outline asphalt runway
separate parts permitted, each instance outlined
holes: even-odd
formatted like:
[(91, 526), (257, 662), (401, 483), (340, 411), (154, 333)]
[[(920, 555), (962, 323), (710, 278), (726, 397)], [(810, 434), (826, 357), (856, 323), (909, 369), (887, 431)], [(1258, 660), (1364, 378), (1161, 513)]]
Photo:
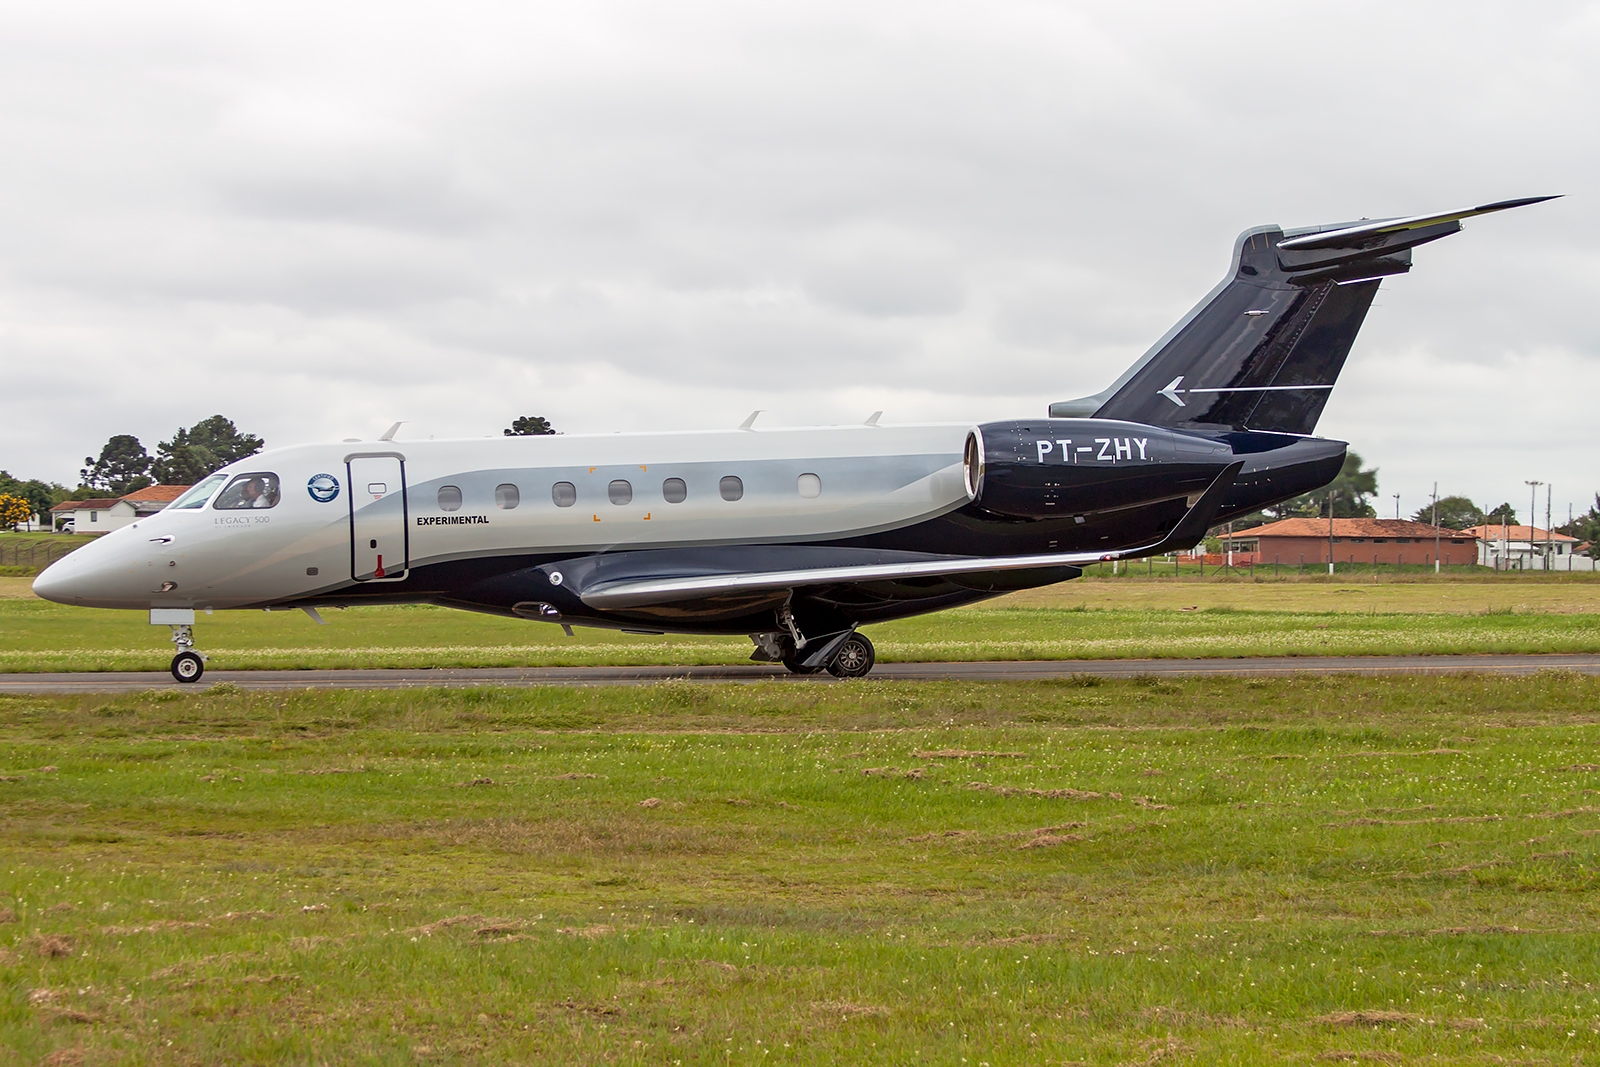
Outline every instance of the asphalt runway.
[[(842, 684), (830, 675), (795, 676), (778, 666), (753, 664), (720, 666), (611, 666), (589, 667), (208, 671), (200, 682), (184, 687), (165, 672), (36, 673), (0, 675), (0, 694), (57, 694), (137, 692), (155, 689), (202, 689), (223, 681), (251, 690), (338, 689), (399, 689), (432, 687), (645, 685), (674, 680), (745, 683)], [(1174, 676), (1286, 677), (1296, 675), (1415, 675), (1477, 673), (1519, 675), (1554, 669), (1600, 675), (1600, 654), (1551, 654), (1547, 655), (1464, 655), (1371, 657), (1279, 657), (1216, 659), (1156, 659), (879, 663), (870, 676), (878, 681), (1018, 681), (1059, 679), (1083, 675), (1102, 677)]]

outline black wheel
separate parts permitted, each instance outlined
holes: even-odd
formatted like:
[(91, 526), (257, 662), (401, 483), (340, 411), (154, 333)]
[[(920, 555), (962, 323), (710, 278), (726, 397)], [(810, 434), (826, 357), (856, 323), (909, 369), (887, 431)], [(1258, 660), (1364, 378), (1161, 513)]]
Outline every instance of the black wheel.
[(193, 683), (200, 679), (204, 670), (203, 660), (198, 654), (191, 651), (183, 651), (174, 656), (171, 665), (171, 673), (179, 683)]
[(834, 676), (845, 679), (866, 677), (875, 663), (875, 652), (872, 644), (867, 637), (855, 632), (840, 647), (826, 668)]

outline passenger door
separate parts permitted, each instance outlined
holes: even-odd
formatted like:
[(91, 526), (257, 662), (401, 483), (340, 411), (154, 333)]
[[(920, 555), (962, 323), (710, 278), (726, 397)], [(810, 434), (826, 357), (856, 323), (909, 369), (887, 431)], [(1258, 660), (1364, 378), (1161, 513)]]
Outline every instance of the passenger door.
[(405, 484), (404, 458), (398, 452), (347, 456), (350, 514), (352, 578), (357, 581), (397, 581), (406, 578), (408, 565), (408, 514)]

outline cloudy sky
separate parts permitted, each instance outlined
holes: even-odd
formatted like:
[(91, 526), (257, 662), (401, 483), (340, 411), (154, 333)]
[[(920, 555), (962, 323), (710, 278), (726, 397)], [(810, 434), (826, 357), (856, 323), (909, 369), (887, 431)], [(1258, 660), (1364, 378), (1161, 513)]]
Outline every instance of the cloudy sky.
[(1565, 200), (1468, 222), (1464, 233), (1417, 251), (1412, 275), (1386, 282), (1318, 431), (1353, 441), (1409, 515), (1432, 487), (1527, 509), (1526, 478), (1552, 481), (1559, 515), (1600, 490), (1595, 393), (1600, 377), (1599, 4), (1391, 4), (697, 3), (141, 3), (0, 4), (0, 346), (6, 372), (0, 467), (69, 483), (111, 432), (135, 433), (148, 445), (216, 411), (276, 444), (372, 435), (405, 418), (403, 437), (487, 435), (532, 412), (571, 432), (734, 426), (757, 407), (768, 425), (858, 421), (881, 408), (887, 421), (1004, 419), (1103, 388), (1220, 278), (1238, 230), (1446, 210), (1513, 196), (1566, 192)]

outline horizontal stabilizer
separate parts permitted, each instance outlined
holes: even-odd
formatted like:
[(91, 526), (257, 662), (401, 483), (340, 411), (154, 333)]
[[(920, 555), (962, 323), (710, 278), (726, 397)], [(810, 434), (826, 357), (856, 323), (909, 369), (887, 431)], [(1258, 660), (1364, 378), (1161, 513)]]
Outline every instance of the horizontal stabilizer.
[(1373, 238), (1431, 227), (1472, 217), (1539, 203), (1558, 198), (1560, 194), (1507, 200), (1447, 213), (1378, 220), (1312, 232), (1286, 238), (1277, 245), (1280, 250), (1312, 250), (1360, 246)]

